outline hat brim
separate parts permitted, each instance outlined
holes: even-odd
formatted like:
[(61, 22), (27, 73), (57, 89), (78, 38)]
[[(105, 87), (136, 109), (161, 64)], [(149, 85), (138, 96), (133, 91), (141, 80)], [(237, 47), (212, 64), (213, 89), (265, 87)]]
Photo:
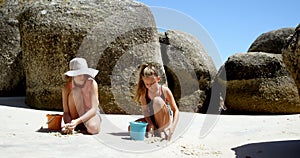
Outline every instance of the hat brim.
[(90, 68), (85, 68), (87, 69), (72, 70), (68, 71), (65, 73), (64, 74), (68, 76), (72, 77), (85, 74), (88, 75), (89, 75), (94, 78), (96, 78), (94, 77), (98, 74), (98, 70)]

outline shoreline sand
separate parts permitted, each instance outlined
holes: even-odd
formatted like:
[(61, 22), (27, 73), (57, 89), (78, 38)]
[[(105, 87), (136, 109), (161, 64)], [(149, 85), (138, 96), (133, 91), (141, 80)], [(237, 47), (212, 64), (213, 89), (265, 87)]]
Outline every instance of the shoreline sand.
[[(139, 115), (118, 115), (102, 114), (103, 121), (101, 133), (95, 136), (79, 134), (69, 135), (63, 135), (53, 132), (51, 133), (38, 131), (47, 121), (46, 114), (53, 113), (60, 113), (62, 112), (39, 110), (31, 109), (21, 104), (22, 98), (15, 98), (14, 100), (7, 98), (7, 104), (14, 102), (16, 104), (10, 106), (0, 101), (0, 109), (1, 113), (0, 118), (2, 125), (0, 132), (0, 157), (96, 157), (132, 157), (136, 158), (153, 156), (166, 157), (213, 157), (228, 158), (235, 157), (239, 158), (252, 157), (298, 157), (300, 153), (298, 149), (300, 145), (300, 118), (298, 114), (288, 115), (264, 115), (260, 116), (240, 115), (219, 115), (199, 114), (180, 112), (180, 119), (171, 142), (162, 141), (158, 138), (147, 138), (143, 141), (132, 141), (127, 131), (127, 127), (130, 121), (140, 117)], [(205, 128), (209, 130), (204, 136), (200, 131)]]

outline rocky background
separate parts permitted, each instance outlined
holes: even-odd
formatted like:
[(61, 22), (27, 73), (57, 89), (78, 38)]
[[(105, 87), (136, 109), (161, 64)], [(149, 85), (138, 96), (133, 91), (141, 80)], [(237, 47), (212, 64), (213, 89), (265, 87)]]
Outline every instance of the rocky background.
[(12, 0), (8, 1), (0, 1), (0, 29), (0, 64), (1, 68), (0, 79), (0, 96), (26, 96), (26, 104), (37, 109), (62, 110), (61, 89), (65, 81), (63, 75), (68, 69), (69, 61), (75, 57), (82, 57), (86, 58), (90, 66), (101, 71), (96, 77), (99, 88), (100, 107), (104, 113), (117, 114), (141, 114), (140, 106), (133, 102), (134, 91), (138, 67), (141, 63), (148, 62), (156, 63), (163, 79), (161, 84), (167, 84), (173, 93), (180, 110), (189, 112), (214, 113), (207, 108), (212, 106), (216, 113), (220, 106), (226, 106), (228, 113), (245, 114), (283, 114), (300, 113), (299, 89), (300, 85), (298, 28), (282, 28), (264, 33), (251, 44), (247, 52), (234, 54), (217, 70), (209, 54), (198, 40), (190, 34), (177, 30), (170, 30), (159, 33), (153, 16), (149, 8), (143, 4), (132, 0), (88, 0), (75, 1), (41, 0)]
[(23, 65), (22, 61), (22, 57), (21, 40), (19, 28), (19, 23), (16, 17), (20, 12), (18, 7), (20, 6), (18, 2), (10, 1), (0, 1), (0, 31), (0, 65), (1, 69), (0, 78), (0, 96), (6, 96), (25, 95), (26, 88), (25, 83), (25, 77)]
[(282, 50), (283, 60), (286, 66), (286, 67), (291, 74), (294, 79), (296, 84), (298, 88), (299, 96), (300, 94), (300, 47), (299, 43), (300, 25), (298, 25), (293, 33), (288, 37), (283, 49)]

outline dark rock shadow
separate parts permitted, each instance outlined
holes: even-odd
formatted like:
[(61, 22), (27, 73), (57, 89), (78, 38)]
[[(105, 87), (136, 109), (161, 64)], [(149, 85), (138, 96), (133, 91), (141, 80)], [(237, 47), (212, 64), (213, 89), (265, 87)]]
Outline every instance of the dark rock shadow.
[(253, 143), (244, 145), (237, 147), (231, 149), (235, 151), (236, 158), (298, 158), (300, 155), (300, 149), (299, 151), (300, 144), (300, 140), (288, 140), (286, 141), (281, 141), (267, 142)]
[(18, 107), (19, 108), (31, 108), (27, 105), (26, 105), (25, 101), (26, 97), (25, 96), (23, 97), (0, 97), (0, 106)]

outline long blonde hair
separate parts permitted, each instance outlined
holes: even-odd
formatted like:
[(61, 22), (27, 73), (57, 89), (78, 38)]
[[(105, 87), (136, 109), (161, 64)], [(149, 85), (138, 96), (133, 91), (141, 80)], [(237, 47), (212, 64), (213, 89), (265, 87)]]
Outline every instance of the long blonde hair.
[(140, 67), (138, 77), (138, 82), (136, 88), (134, 99), (138, 104), (140, 101), (141, 96), (145, 94), (146, 93), (146, 89), (147, 89), (144, 83), (143, 78), (144, 77), (148, 77), (154, 75), (156, 77), (158, 77), (158, 72), (156, 68), (153, 64), (149, 63), (145, 64), (142, 64)]

